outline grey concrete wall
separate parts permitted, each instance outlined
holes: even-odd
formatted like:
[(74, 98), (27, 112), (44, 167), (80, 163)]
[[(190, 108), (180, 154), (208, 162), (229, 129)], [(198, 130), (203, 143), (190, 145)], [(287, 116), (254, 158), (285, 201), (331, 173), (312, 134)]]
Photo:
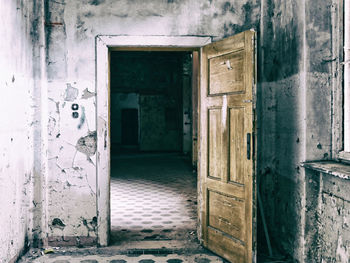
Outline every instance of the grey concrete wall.
[(306, 228), (305, 235), (306, 243), (305, 256), (306, 262), (335, 262), (348, 263), (350, 258), (350, 227), (349, 223), (350, 211), (350, 199), (348, 194), (350, 190), (350, 183), (349, 179), (340, 178), (325, 172), (318, 172), (311, 169), (307, 169), (306, 206)]
[[(303, 7), (301, 2), (293, 1), (272, 1), (262, 2), (262, 12), (260, 47), (258, 68), (259, 76), (258, 96), (259, 102), (258, 114), (260, 114), (258, 139), (259, 155), (259, 170), (258, 179), (266, 216), (268, 228), (273, 246), (278, 252), (287, 253), (295, 257), (300, 257), (301, 244), (299, 239), (302, 231), (301, 225), (302, 221), (303, 178), (299, 176), (298, 167), (303, 158), (302, 153), (305, 142), (302, 119), (303, 109), (302, 102), (304, 87), (303, 80), (303, 16)], [(262, 238), (260, 241), (265, 242)]]
[(35, 83), (34, 72), (38, 72), (34, 65), (36, 50), (34, 46), (37, 39), (37, 32), (38, 28), (35, 23), (35, 15), (39, 7), (35, 1), (10, 1), (2, 1), (0, 11), (0, 33), (2, 37), (0, 44), (0, 124), (0, 209), (0, 262), (14, 261), (28, 246), (28, 241), (32, 240), (35, 233), (34, 227), (37, 221), (35, 213), (37, 201), (33, 192), (34, 174), (34, 138), (37, 125), (34, 120), (37, 112), (34, 105)]
[[(269, 229), (276, 253), (280, 252), (288, 254), (297, 261), (304, 262), (305, 203), (305, 171), (300, 165), (303, 161), (329, 159), (331, 155), (331, 130), (332, 122), (331, 111), (332, 83), (331, 58), (338, 55), (332, 53), (331, 39), (333, 27), (332, 22), (332, 1), (289, 1), (270, 0), (262, 2), (262, 9), (258, 66), (260, 85), (258, 89), (259, 95), (259, 137), (258, 146), (260, 150), (259, 177), (260, 187)], [(261, 241), (265, 243), (264, 236)]]

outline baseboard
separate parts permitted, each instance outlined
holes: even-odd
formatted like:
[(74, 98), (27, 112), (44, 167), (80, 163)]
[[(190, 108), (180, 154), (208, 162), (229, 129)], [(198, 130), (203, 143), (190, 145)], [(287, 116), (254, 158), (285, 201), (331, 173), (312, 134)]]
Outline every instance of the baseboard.
[(55, 236), (51, 237), (48, 237), (45, 241), (44, 239), (43, 244), (47, 244), (48, 246), (57, 247), (63, 247), (74, 246), (78, 247), (87, 246), (93, 246), (97, 245), (97, 237), (76, 236), (75, 236)]

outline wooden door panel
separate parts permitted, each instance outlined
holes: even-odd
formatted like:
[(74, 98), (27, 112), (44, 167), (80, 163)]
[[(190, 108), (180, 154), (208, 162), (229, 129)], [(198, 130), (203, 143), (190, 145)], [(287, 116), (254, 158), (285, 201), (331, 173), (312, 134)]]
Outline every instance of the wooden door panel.
[(230, 260), (230, 262), (235, 263), (246, 263), (247, 261), (245, 260), (246, 256), (246, 250), (245, 245), (240, 243), (226, 235), (223, 235), (220, 231), (213, 229), (215, 228), (208, 227), (208, 248), (213, 251), (214, 251), (219, 255), (225, 258)]
[(245, 234), (245, 207), (244, 200), (218, 192), (208, 189), (208, 201), (209, 219), (208, 226), (212, 227), (241, 241), (241, 242), (245, 242), (246, 237)]
[(220, 179), (221, 177), (221, 165), (218, 165), (221, 161), (222, 134), (221, 129), (221, 108), (213, 108), (208, 110), (208, 153), (209, 151), (208, 160), (208, 177)]
[(210, 76), (209, 81), (209, 95), (217, 95), (226, 93), (237, 92), (244, 92), (245, 88), (243, 82), (243, 71), (244, 55), (244, 51), (239, 51), (211, 58), (210, 58), (208, 62), (209, 66), (208, 72)]
[(229, 136), (229, 172), (228, 181), (237, 183), (244, 184), (244, 166), (242, 161), (240, 161), (244, 159), (244, 153), (246, 150), (246, 146), (244, 138), (244, 129), (245, 107), (234, 107), (229, 109), (229, 131), (230, 129)]
[[(254, 170), (252, 145), (254, 129), (254, 90), (255, 84), (254, 80), (255, 54), (255, 32), (247, 31), (237, 35), (209, 45), (203, 48), (201, 54), (200, 122), (200, 149), (199, 175), (200, 181), (200, 202), (203, 243), (208, 248), (232, 262), (252, 262), (253, 238), (253, 202), (254, 198), (253, 189), (254, 182), (253, 177)], [(250, 138), (249, 144), (246, 137)]]
[(235, 183), (229, 182), (230, 183), (220, 181), (208, 180), (207, 181), (206, 183), (207, 189), (211, 189), (214, 191), (226, 193), (234, 193), (234, 196), (237, 198), (244, 199), (245, 197), (245, 190), (243, 185)]

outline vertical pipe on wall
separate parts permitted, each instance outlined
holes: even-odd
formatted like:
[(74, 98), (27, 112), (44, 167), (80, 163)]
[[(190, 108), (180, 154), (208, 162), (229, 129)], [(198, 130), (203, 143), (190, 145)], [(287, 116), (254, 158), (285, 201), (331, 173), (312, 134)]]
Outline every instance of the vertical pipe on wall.
[(350, 109), (350, 53), (350, 0), (344, 0), (344, 57), (344, 152), (350, 152)]

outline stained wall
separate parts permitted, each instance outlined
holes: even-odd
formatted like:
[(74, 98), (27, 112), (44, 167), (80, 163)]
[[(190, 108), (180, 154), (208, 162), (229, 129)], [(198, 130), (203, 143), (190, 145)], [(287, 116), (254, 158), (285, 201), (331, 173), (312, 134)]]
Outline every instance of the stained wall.
[(38, 170), (36, 170), (34, 146), (38, 144), (37, 138), (40, 134), (40, 121), (37, 122), (39, 115), (37, 109), (41, 106), (35, 104), (35, 85), (37, 81), (37, 77), (40, 73), (40, 64), (35, 57), (41, 51), (34, 46), (39, 39), (38, 34), (40, 32), (35, 15), (40, 13), (40, 5), (35, 1), (28, 2), (20, 0), (16, 1), (2, 1), (0, 9), (0, 33), (3, 39), (0, 43), (0, 124), (0, 205), (1, 209), (0, 216), (0, 262), (12, 262), (26, 250), (37, 234), (36, 227), (40, 222), (42, 214), (38, 219), (37, 211), (41, 206), (41, 197), (34, 193), (34, 183), (38, 178)]
[[(0, 220), (3, 225), (0, 240), (7, 247), (1, 247), (1, 259), (8, 260), (16, 255), (25, 245), (26, 235), (37, 245), (42, 241), (54, 245), (69, 245), (92, 244), (96, 242), (97, 215), (96, 198), (96, 159), (98, 155), (96, 147), (96, 95), (101, 87), (95, 87), (95, 36), (100, 35), (183, 35), (210, 36), (215, 40), (252, 28), (258, 32), (258, 176), (259, 185), (268, 227), (274, 251), (289, 256), (298, 262), (303, 262), (312, 240), (304, 245), (306, 232), (306, 211), (308, 182), (302, 162), (314, 160), (327, 160), (333, 158), (334, 146), (331, 129), (334, 123), (332, 94), (337, 87), (335, 74), (342, 71), (334, 63), (339, 56), (334, 38), (338, 30), (335, 17), (341, 7), (340, 1), (296, 1), (286, 0), (236, 1), (156, 0), (149, 2), (142, 1), (82, 0), (35, 1), (25, 4), (20, 0), (0, 6), (1, 19), (0, 31), (7, 41), (1, 41), (1, 70), (2, 111), (10, 114), (1, 114), (1, 153), (3, 157), (0, 164), (2, 193), (7, 192), (0, 204), (11, 212), (11, 216), (0, 214)], [(335, 215), (336, 205), (328, 212)], [(332, 200), (325, 196), (325, 202)], [(260, 233), (261, 241), (265, 237)]]
[[(305, 171), (301, 163), (314, 160), (328, 160), (332, 158), (332, 124), (335, 119), (332, 106), (332, 95), (335, 89), (341, 89), (336, 78), (341, 71), (336, 69), (332, 62), (339, 58), (339, 47), (334, 47), (334, 40), (341, 29), (337, 23), (337, 13), (342, 7), (341, 2), (326, 1), (290, 1), (268, 0), (262, 2), (258, 71), (260, 87), (258, 91), (259, 138), (258, 145), (260, 150), (258, 179), (271, 240), (276, 254), (282, 253), (289, 255), (298, 262), (305, 262), (305, 249), (313, 245), (311, 241), (305, 244), (306, 196), (305, 190), (309, 183), (305, 176)], [(260, 241), (267, 250), (265, 237), (261, 232)]]
[[(78, 240), (89, 243), (94, 242), (96, 237), (96, 121), (96, 97), (99, 87), (95, 88), (95, 36), (101, 35), (209, 35), (218, 39), (244, 29), (249, 29), (258, 25), (259, 17), (259, 6), (257, 1), (237, 1), (233, 3), (222, 1), (168, 1), (159, 0), (150, 2), (137, 1), (85, 0), (83, 1), (47, 1), (45, 7), (46, 33), (46, 58), (48, 89), (48, 106), (49, 130), (48, 159), (49, 169), (47, 185), (48, 210), (48, 231), (49, 241), (59, 244), (77, 244), (77, 237), (85, 237)], [(79, 116), (74, 119), (72, 107), (73, 103), (79, 105), (77, 112)]]

